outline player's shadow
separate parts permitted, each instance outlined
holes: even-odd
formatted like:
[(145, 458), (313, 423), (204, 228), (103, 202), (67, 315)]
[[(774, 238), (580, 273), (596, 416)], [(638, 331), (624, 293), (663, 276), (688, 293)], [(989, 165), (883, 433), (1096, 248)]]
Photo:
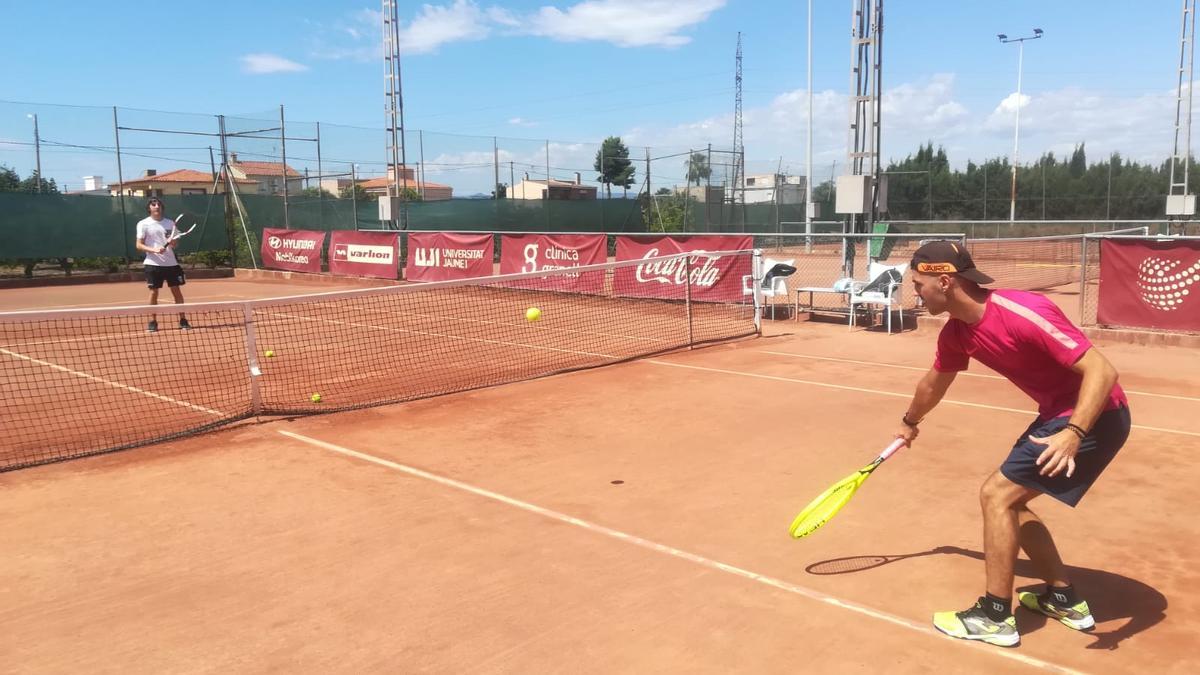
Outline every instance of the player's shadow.
[[(1117, 628), (1101, 632), (1097, 630), (1087, 633), (1096, 639), (1086, 648), (1117, 650), (1120, 642), (1163, 621), (1168, 604), (1166, 599), (1158, 590), (1141, 581), (1107, 571), (1067, 565), (1068, 573), (1072, 582), (1087, 598), (1097, 624), (1123, 619), (1129, 619)], [(819, 575), (845, 574), (864, 571), (911, 558), (939, 555), (959, 555), (983, 561), (984, 557), (981, 552), (953, 546), (940, 546), (931, 550), (897, 555), (873, 555), (839, 558), (816, 562), (805, 568), (807, 573)], [(1047, 616), (1021, 608), (1019, 620), (1022, 633), (1031, 633), (1041, 629), (1049, 620)], [(1017, 576), (1035, 579), (1039, 576), (1028, 559), (1019, 558), (1014, 569)], [(1044, 584), (1038, 583), (1018, 585), (1017, 590), (1039, 592), (1044, 591)]]

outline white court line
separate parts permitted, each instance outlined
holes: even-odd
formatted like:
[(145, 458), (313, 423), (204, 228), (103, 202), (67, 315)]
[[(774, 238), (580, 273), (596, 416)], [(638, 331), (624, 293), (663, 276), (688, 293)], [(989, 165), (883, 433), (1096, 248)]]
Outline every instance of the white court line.
[(151, 397), (166, 402), (185, 407), (201, 412), (220, 417), (225, 415), (225, 413), (186, 402), (128, 385), (98, 377), (46, 361), (27, 356), (4, 348), (0, 348), (0, 353), (31, 362), (79, 377), (112, 387)]
[(320, 322), (379, 330), (432, 336), (471, 341), (483, 343), (522, 347), (531, 349), (615, 359), (623, 358), (621, 357), (607, 354), (565, 349), (520, 343), (431, 332), (367, 324), (283, 313), (271, 313), (269, 315), (295, 319)]
[[(51, 305), (32, 307), (25, 309), (13, 309), (4, 311), (26, 311), (35, 312), (42, 309), (49, 311), (56, 310), (76, 308), (101, 307), (112, 305), (123, 306), (130, 306), (130, 303), (137, 301), (124, 300), (118, 301), (77, 304)], [(195, 295), (191, 296), (193, 301), (220, 298), (243, 299), (248, 296), (233, 294), (216, 294), (214, 295)]]
[(372, 309), (371, 311), (441, 320), (448, 319), (456, 321), (522, 328), (529, 328), (546, 331), (553, 333), (571, 333), (619, 338), (628, 340), (643, 341), (655, 343), (663, 343), (660, 339), (609, 333), (594, 331), (579, 330), (541, 324), (537, 324), (493, 321), (441, 315), (433, 315), (397, 310)]
[[(896, 364), (811, 355), (797, 353), (766, 350), (759, 350), (761, 353), (807, 359), (846, 363), (927, 372), (930, 367), (919, 367)], [(1125, 393), (1194, 402), (1200, 402), (1200, 398), (1178, 395), (1173, 395), (1132, 390), (1122, 387)], [(1007, 378), (1000, 376), (962, 371), (957, 374), (963, 376), (1007, 381)]]
[[(664, 361), (656, 359), (645, 359), (644, 362), (659, 365), (775, 381), (809, 385), (818, 387), (858, 392), (907, 399), (912, 399), (912, 393), (902, 393), (845, 385), (741, 371), (714, 368)], [(1036, 416), (1036, 411), (947, 399), (941, 399), (942, 403)], [(1200, 432), (1196, 432), (1134, 424), (1132, 428), (1136, 429), (1189, 436), (1200, 437)]]
[(472, 494), (649, 550), (688, 561), (709, 569), (719, 571), (902, 627), (915, 632), (969, 648), (983, 649), (993, 656), (1011, 659), (1026, 665), (1057, 673), (1078, 673), (1075, 670), (1016, 652), (949, 638), (921, 623), (826, 594), (816, 590), (714, 560), (706, 557), (526, 502), (460, 481), (316, 439), (284, 430), (276, 430), (280, 434), (298, 441)]

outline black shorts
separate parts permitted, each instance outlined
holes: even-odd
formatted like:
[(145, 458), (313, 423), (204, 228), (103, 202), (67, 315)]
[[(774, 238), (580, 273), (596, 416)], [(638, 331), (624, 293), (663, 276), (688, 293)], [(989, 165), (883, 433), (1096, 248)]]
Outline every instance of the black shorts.
[(1067, 477), (1065, 470), (1054, 477), (1042, 476), (1036, 461), (1046, 447), (1030, 441), (1028, 436), (1047, 437), (1064, 429), (1069, 421), (1068, 415), (1044, 421), (1039, 420), (1030, 425), (1016, 442), (1000, 470), (1005, 477), (1017, 484), (1037, 490), (1074, 507), (1097, 479), (1124, 444), (1130, 431), (1131, 419), (1129, 408), (1122, 406), (1101, 414), (1091, 431), (1082, 441), (1075, 459), (1076, 467), (1072, 476)]
[(175, 287), (184, 285), (186, 281), (184, 272), (180, 265), (170, 266), (147, 265), (144, 265), (144, 272), (147, 284), (150, 289), (159, 289), (163, 286), (164, 282), (170, 287)]

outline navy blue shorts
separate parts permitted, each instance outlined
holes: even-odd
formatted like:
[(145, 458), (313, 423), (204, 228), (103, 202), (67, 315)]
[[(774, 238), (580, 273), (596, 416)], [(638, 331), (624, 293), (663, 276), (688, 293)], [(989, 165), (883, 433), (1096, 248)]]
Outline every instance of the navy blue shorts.
[(1069, 421), (1069, 415), (1044, 421), (1038, 420), (1029, 426), (1016, 442), (1000, 470), (1005, 477), (1017, 484), (1040, 491), (1074, 507), (1097, 479), (1126, 441), (1131, 427), (1131, 418), (1129, 408), (1122, 406), (1101, 414), (1093, 428), (1082, 441), (1075, 459), (1076, 467), (1072, 476), (1067, 478), (1065, 470), (1053, 477), (1042, 476), (1036, 461), (1046, 447), (1030, 441), (1028, 436), (1047, 437), (1064, 429)]
[(174, 287), (184, 285), (186, 281), (184, 272), (179, 265), (172, 266), (144, 265), (144, 272), (147, 284), (150, 289), (159, 289), (163, 286), (164, 282), (170, 287)]

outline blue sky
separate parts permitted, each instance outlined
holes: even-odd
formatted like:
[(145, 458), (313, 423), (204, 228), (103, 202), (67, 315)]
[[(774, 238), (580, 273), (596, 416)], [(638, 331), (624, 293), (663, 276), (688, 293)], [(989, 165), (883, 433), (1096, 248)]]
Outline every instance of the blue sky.
[[(732, 143), (733, 72), (736, 32), (743, 31), (745, 144), (749, 172), (771, 172), (780, 164), (792, 173), (805, 173), (806, 3), (792, 0), (598, 0), (547, 2), (442, 0), (401, 4), (403, 71), (410, 164), (423, 153), (428, 180), (452, 184), (458, 194), (488, 191), (492, 178), (492, 136), (497, 136), (502, 174), (544, 174), (546, 139), (555, 177), (588, 172), (598, 143), (605, 135), (621, 135), (638, 159), (707, 147), (728, 148)], [(288, 136), (313, 137), (320, 120), (325, 173), (347, 171), (354, 162), (363, 174), (378, 174), (385, 167), (383, 85), (378, 2), (269, 1), (246, 3), (6, 3), (0, 37), (13, 65), (0, 72), (0, 162), (26, 175), (34, 165), (31, 113), (39, 116), (44, 174), (77, 190), (84, 174), (116, 179), (111, 106), (120, 106), (121, 126), (215, 131), (214, 113), (250, 118), (230, 125), (246, 130), (286, 109)], [(1046, 37), (1026, 45), (1020, 155), (1025, 162), (1050, 149), (1060, 155), (1083, 141), (1093, 161), (1114, 150), (1138, 160), (1162, 161), (1171, 150), (1180, 11), (1177, 0), (1114, 3), (1021, 1), (981, 3), (939, 0), (891, 0), (885, 5), (883, 150), (885, 158), (901, 158), (927, 139), (946, 147), (954, 164), (1011, 153), (1018, 48), (1000, 44), (995, 34), (1026, 35), (1039, 26)], [(814, 1), (814, 174), (826, 177), (845, 161), (850, 15), (846, 0)], [(149, 169), (207, 168), (209, 138), (122, 131), (126, 175)], [(682, 182), (682, 159), (663, 159), (652, 165), (655, 186)], [(316, 172), (314, 142), (288, 142), (289, 164)], [(241, 154), (263, 159), (280, 154), (278, 141), (240, 141)]]

